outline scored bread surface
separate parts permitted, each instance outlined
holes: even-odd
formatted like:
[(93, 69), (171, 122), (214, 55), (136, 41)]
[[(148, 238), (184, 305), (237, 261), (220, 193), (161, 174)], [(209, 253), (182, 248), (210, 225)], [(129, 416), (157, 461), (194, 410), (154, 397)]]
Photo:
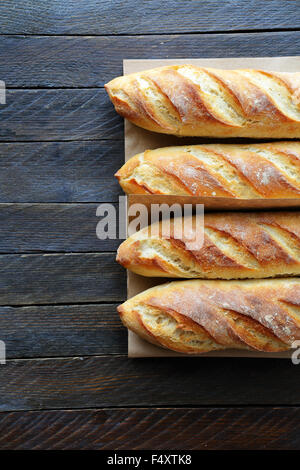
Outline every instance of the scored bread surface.
[(157, 132), (182, 136), (194, 136), (271, 138), (300, 137), (300, 73), (287, 73), (248, 69), (242, 70), (222, 70), (210, 68), (202, 68), (187, 64), (162, 67), (115, 78), (104, 86), (118, 113), (140, 127)]
[(268, 198), (300, 198), (300, 142), (272, 142), (274, 143), (240, 145), (218, 144), (183, 146), (161, 148), (154, 150), (147, 150), (129, 159), (116, 174), (120, 184), (126, 193), (131, 194), (187, 195), (192, 196), (238, 198), (245, 199)]
[(255, 350), (269, 352), (285, 351), (293, 347), (293, 342), (300, 340), (300, 278), (285, 279), (235, 281), (206, 281), (200, 280), (172, 282), (154, 287), (128, 300), (117, 308), (124, 325), (137, 334), (151, 343), (183, 353), (197, 354), (214, 350), (230, 348)]
[[(294, 211), (273, 212), (241, 213), (212, 213), (204, 215), (204, 226), (196, 222), (195, 216), (184, 219), (184, 224), (190, 232), (185, 231), (181, 218), (171, 220), (169, 233), (162, 229), (162, 223), (154, 224), (137, 232), (122, 243), (119, 247), (117, 254), (117, 261), (126, 268), (140, 275), (147, 276), (216, 279), (228, 279), (257, 278), (300, 275), (300, 211)], [(193, 249), (189, 243), (196, 233), (200, 226), (203, 234), (203, 244)], [(179, 223), (181, 230), (177, 230)]]

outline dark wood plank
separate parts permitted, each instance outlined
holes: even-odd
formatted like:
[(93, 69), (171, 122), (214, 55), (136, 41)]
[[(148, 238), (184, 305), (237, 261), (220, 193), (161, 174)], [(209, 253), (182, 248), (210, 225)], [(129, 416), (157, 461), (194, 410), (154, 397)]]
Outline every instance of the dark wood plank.
[[(178, 35), (95, 37), (0, 37), (0, 76), (5, 82), (7, 87), (62, 87), (66, 88), (77, 87), (102, 87), (104, 83), (117, 76), (122, 74), (122, 64), (123, 58), (131, 59), (164, 58), (201, 57), (205, 58), (210, 57), (275, 56), (298, 55), (300, 47), (300, 32), (275, 32), (271, 33), (234, 34)], [(90, 97), (96, 92), (90, 91), (88, 95), (91, 100), (90, 105), (99, 106), (98, 112), (101, 117), (102, 105)], [(43, 104), (48, 105), (42, 98), (36, 103), (39, 107)], [(53, 113), (54, 103), (48, 104)], [(70, 99), (70, 95), (66, 93), (66, 98)], [(8, 103), (12, 99), (8, 95)], [(62, 97), (64, 104), (68, 102)], [(22, 101), (23, 107), (27, 104)], [(86, 122), (83, 117), (83, 124)]]
[(193, 408), (175, 409), (165, 408), (127, 409), (61, 410), (37, 412), (0, 412), (0, 449), (20, 450), (39, 449), (50, 450), (67, 449), (124, 450), (139, 450), (143, 449), (156, 450), (284, 450), (300, 450), (300, 409), (295, 407), (269, 408), (210, 408)]
[(6, 98), (7, 104), (0, 107), (0, 118), (1, 122), (0, 135), (0, 141), (20, 141), (83, 140), (110, 138), (121, 139), (123, 132), (123, 120), (114, 110), (104, 89), (58, 90), (8, 90)]
[[(116, 239), (98, 239), (96, 233), (96, 228), (102, 217), (96, 217), (96, 211), (100, 204), (0, 204), (0, 253), (69, 252), (104, 252), (116, 250), (122, 240)], [(118, 205), (114, 204), (111, 209), (115, 211), (117, 224), (119, 217)]]
[(126, 283), (125, 278), (125, 270), (115, 262), (115, 254), (102, 253), (78, 254), (49, 254), (39, 255), (35, 254), (13, 255), (0, 255), (0, 305), (22, 305), (43, 304), (105, 302), (117, 302), (125, 298)]
[(117, 181), (113, 176), (124, 162), (123, 143), (118, 141), (52, 142), (0, 143), (0, 203), (13, 202), (88, 202), (117, 201), (119, 196), (122, 192)]
[(93, 356), (89, 357), (10, 360), (0, 367), (0, 407), (1, 411), (14, 410), (105, 407), (150, 406), (239, 405), (300, 405), (300, 379), (299, 368), (286, 359), (265, 359), (177, 358), (173, 360), (169, 358), (129, 359), (122, 357), (111, 356), (103, 357)]
[(50, 9), (48, 0), (41, 0), (37, 2), (33, 0), (2, 0), (0, 8), (0, 33), (53, 34), (122, 34), (159, 33), (165, 30), (169, 32), (194, 32), (223, 30), (228, 31), (240, 29), (253, 30), (300, 27), (299, 2), (283, 2), (279, 0), (273, 0), (271, 5), (267, 2), (252, 0), (244, 0), (237, 2), (233, 0), (226, 0), (222, 2), (210, 0), (198, 2), (168, 0), (162, 3), (158, 0), (142, 0), (138, 2), (134, 0), (118, 1), (88, 0), (79, 3), (75, 0), (52, 0)]
[(102, 355), (127, 354), (127, 331), (122, 325), (116, 310), (117, 304), (96, 304), (94, 305), (33, 306), (27, 307), (0, 307), (0, 322), (1, 340), (5, 342), (7, 359), (14, 358), (22, 358), (89, 355)]

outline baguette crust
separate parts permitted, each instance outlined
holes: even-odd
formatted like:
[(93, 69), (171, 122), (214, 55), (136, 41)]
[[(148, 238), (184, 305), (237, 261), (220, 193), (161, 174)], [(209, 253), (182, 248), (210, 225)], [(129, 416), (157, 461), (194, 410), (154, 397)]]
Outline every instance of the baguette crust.
[(232, 71), (209, 68), (201, 68), (190, 65), (175, 65), (157, 68), (116, 78), (104, 86), (118, 113), (140, 127), (156, 132), (181, 136), (245, 137), (264, 138), (300, 138), (300, 73), (283, 73), (249, 69)]
[(286, 279), (239, 281), (204, 281), (200, 280), (172, 282), (154, 287), (128, 300), (117, 308), (124, 325), (143, 338), (152, 343), (181, 353), (197, 354), (214, 350), (230, 348), (255, 350), (269, 352), (276, 352), (291, 349), (293, 341), (300, 340), (300, 278)]
[[(145, 276), (216, 279), (264, 278), (268, 277), (300, 275), (300, 212), (283, 212), (233, 213), (211, 213), (205, 215), (204, 222), (203, 245), (198, 250), (190, 249), (190, 240), (184, 234), (184, 230), (178, 231), (178, 224), (182, 228), (182, 219), (171, 219), (169, 234), (163, 231), (161, 223), (146, 227), (125, 240), (119, 247), (117, 254), (117, 261), (126, 268), (138, 274)], [(197, 228), (195, 218), (184, 218), (185, 226), (193, 231)]]
[(130, 194), (147, 194), (184, 195), (206, 197), (222, 197), (248, 199), (265, 198), (300, 198), (300, 142), (273, 142), (275, 143), (241, 145), (219, 144), (184, 146), (162, 148), (154, 150), (148, 150), (133, 157), (125, 163), (116, 175), (124, 191)]

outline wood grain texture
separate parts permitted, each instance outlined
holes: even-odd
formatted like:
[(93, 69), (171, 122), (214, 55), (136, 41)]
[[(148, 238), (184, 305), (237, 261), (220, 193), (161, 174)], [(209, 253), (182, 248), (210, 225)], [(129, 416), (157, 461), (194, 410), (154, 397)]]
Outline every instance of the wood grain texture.
[(0, 118), (1, 122), (0, 141), (27, 141), (78, 140), (121, 139), (123, 132), (123, 121), (114, 110), (104, 89), (84, 89), (78, 90), (74, 89), (62, 90), (57, 89), (53, 90), (7, 90), (6, 97), (6, 105), (0, 106)]
[[(87, 0), (83, 3), (72, 0), (3, 0), (0, 5), (0, 35), (0, 67), (0, 76), (8, 88), (6, 106), (0, 106), (0, 203), (20, 203), (0, 206), (0, 251), (48, 250), (49, 254), (0, 254), (0, 339), (6, 341), (8, 362), (0, 368), (0, 449), (150, 449), (299, 449), (299, 407), (269, 408), (273, 404), (299, 405), (300, 380), (297, 367), (287, 360), (220, 359), (152, 359), (130, 360), (126, 358), (126, 330), (120, 326), (114, 303), (125, 299), (125, 271), (114, 262), (114, 253), (93, 253), (89, 251), (113, 249), (112, 244), (100, 245), (94, 238), (94, 206), (81, 204), (70, 207), (67, 203), (117, 201), (120, 190), (112, 175), (123, 162), (123, 121), (116, 114), (102, 87), (105, 82), (122, 73), (122, 58), (157, 58), (298, 55), (300, 45), (300, 32), (275, 30), (300, 29), (299, 2), (272, 1), (272, 7), (268, 2), (227, 0), (194, 2), (184, 1)], [(156, 409), (157, 406), (202, 406), (209, 408)], [(54, 253), (59, 250), (90, 252), (74, 254)], [(49, 206), (30, 204), (23, 207), (23, 203), (54, 203)], [(108, 406), (112, 409), (86, 409)], [(245, 407), (257, 404), (266, 408)], [(46, 408), (59, 408), (52, 411), (40, 411)], [(248, 35), (236, 31), (254, 31)]]
[(71, 303), (106, 302), (117, 302), (124, 300), (126, 290), (125, 271), (115, 261), (115, 255), (108, 253), (95, 253), (77, 254), (70, 253), (66, 254), (46, 254), (0, 255), (0, 305), (19, 305)]
[(1, 340), (5, 342), (7, 359), (13, 358), (69, 356), (88, 355), (104, 355), (127, 354), (127, 331), (123, 326), (116, 311), (117, 304), (92, 304), (90, 305), (36, 306), (24, 307), (0, 307), (0, 322)]
[[(48, 0), (41, 0), (37, 2), (33, 0), (2, 0), (0, 10), (0, 32), (14, 34), (18, 33), (33, 34), (126, 34), (159, 33), (164, 30), (170, 33), (187, 32), (215, 31), (220, 30), (229, 31), (243, 29), (242, 30), (287, 28), (300, 26), (298, 2), (282, 2), (278, 0), (273, 0), (271, 8), (268, 2), (258, 2), (254, 0), (244, 0), (237, 2), (233, 0), (228, 0), (220, 2), (212, 0), (197, 2), (167, 0), (163, 4), (157, 0), (152, 1), (142, 0), (138, 2), (132, 0), (120, 1), (87, 0), (79, 3), (75, 0), (52, 0), (50, 8)], [(128, 14), (134, 10), (134, 15)]]
[[(5, 253), (74, 252), (104, 252), (116, 250), (122, 240), (116, 239), (108, 239), (102, 240), (97, 238), (96, 231), (97, 224), (103, 217), (96, 217), (96, 211), (99, 204), (56, 204), (48, 203), (46, 204), (0, 204), (0, 252)], [(113, 207), (118, 221), (119, 213), (117, 203)]]
[(275, 408), (252, 408), (185, 408), (181, 409), (159, 408), (137, 409), (100, 409), (48, 411), (38, 412), (0, 412), (0, 446), (2, 450), (9, 449), (23, 450), (28, 449), (59, 450), (57, 449), (136, 450), (146, 449), (153, 450), (258, 450), (298, 450), (300, 445), (300, 409), (295, 407)]
[(113, 176), (124, 162), (123, 145), (122, 141), (98, 141), (50, 142), (0, 143), (0, 203), (13, 202), (62, 202), (66, 203), (75, 202), (90, 202), (117, 201), (119, 196), (122, 192), (117, 181)]
[(297, 366), (287, 359), (282, 360), (233, 358), (228, 359), (198, 358), (189, 359), (185, 358), (154, 358), (134, 360), (119, 356), (91, 357), (78, 357), (70, 358), (30, 359), (8, 360), (5, 365), (0, 365), (0, 411), (15, 410), (104, 407), (164, 406), (263, 405), (300, 405), (300, 378)]
[[(82, 87), (103, 87), (104, 83), (118, 76), (123, 74), (123, 58), (129, 59), (190, 58), (266, 56), (283, 56), (299, 54), (300, 42), (300, 32), (283, 32), (240, 34), (202, 34), (133, 36), (79, 37), (57, 37), (42, 36), (38, 37), (28, 36), (24, 37), (0, 36), (0, 76), (5, 82), (7, 87), (21, 87), (25, 88), (38, 87), (59, 87), (63, 88)], [(283, 19), (287, 14), (284, 7)], [(39, 107), (44, 101), (38, 101)], [(268, 18), (272, 9), (269, 8)], [(132, 15), (137, 25), (136, 18)], [(63, 112), (66, 116), (67, 109)]]

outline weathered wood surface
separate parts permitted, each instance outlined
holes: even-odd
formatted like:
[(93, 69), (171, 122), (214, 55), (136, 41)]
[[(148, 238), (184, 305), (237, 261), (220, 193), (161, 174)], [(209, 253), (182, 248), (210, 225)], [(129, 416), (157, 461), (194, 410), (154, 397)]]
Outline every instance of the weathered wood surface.
[(215, 0), (209, 0), (198, 2), (172, 0), (163, 2), (156, 0), (128, 0), (124, 1), (88, 0), (81, 2), (74, 0), (51, 0), (51, 7), (48, 0), (2, 0), (0, 7), (0, 33), (7, 34), (23, 33), (28, 34), (117, 34), (130, 34), (159, 33), (163, 31), (171, 33), (212, 31), (257, 30), (300, 27), (299, 6), (299, 1), (285, 2), (278, 0), (267, 2), (251, 0), (226, 0), (222, 2)]
[(15, 358), (56, 357), (86, 355), (127, 355), (127, 331), (122, 325), (116, 310), (117, 304), (94, 304), (86, 305), (55, 305), (20, 307), (0, 307), (0, 340), (5, 342), (7, 359)]
[(28, 359), (8, 360), (6, 365), (0, 365), (0, 411), (37, 409), (107, 407), (175, 406), (254, 405), (300, 405), (300, 380), (299, 369), (288, 360), (252, 359), (235, 358), (227, 359), (215, 358), (166, 358), (130, 359), (120, 356), (99, 356), (84, 357), (80, 356), (72, 358)]
[(104, 302), (116, 302), (124, 300), (126, 292), (125, 270), (115, 262), (115, 253), (92, 253), (78, 254), (69, 253), (67, 254), (46, 254), (0, 255), (0, 305), (19, 305), (73, 303)]
[(113, 175), (124, 164), (123, 142), (116, 140), (107, 141), (44, 142), (8, 143), (0, 143), (0, 203), (13, 202), (23, 203), (30, 202), (36, 203), (61, 202), (67, 203), (74, 202), (87, 202), (118, 201), (118, 196), (123, 194), (117, 181)]
[[(27, 90), (7, 90), (7, 105), (0, 108), (1, 127), (0, 141), (32, 141), (121, 139), (123, 134), (123, 121), (115, 112), (104, 90), (96, 88), (84, 89)], [(167, 56), (176, 57), (175, 51), (180, 51), (180, 55), (199, 56), (199, 40), (205, 52), (204, 56), (216, 56), (218, 51), (219, 56), (230, 55), (236, 56), (261, 55), (261, 44), (264, 43), (264, 55), (286, 55), (297, 54), (300, 44), (300, 31), (289, 33), (272, 33), (263, 38), (261, 34), (250, 34), (239, 38), (232, 34), (229, 41), (228, 35), (209, 35), (205, 38), (194, 35), (164, 36), (151, 38), (146, 35), (138, 48), (136, 37), (98, 38), (91, 38), (100, 42), (95, 53), (105, 48), (100, 41), (108, 41), (111, 58), (106, 70), (104, 58), (99, 52), (99, 69), (103, 71), (102, 77), (96, 72), (96, 79), (100, 78), (96, 85), (102, 84), (107, 80), (121, 73), (122, 57), (130, 57), (130, 49), (134, 51), (134, 57), (138, 57), (136, 51), (144, 51), (144, 56), (149, 58), (149, 47), (160, 51), (163, 43), (169, 52)], [(79, 74), (74, 65), (74, 58), (70, 59), (71, 74), (67, 74), (68, 68), (68, 58), (62, 59), (63, 67), (59, 61), (60, 74), (57, 69), (57, 52), (54, 44), (46, 49), (53, 54), (51, 71), (51, 61), (48, 69), (44, 59), (46, 52), (42, 49), (32, 56), (41, 57), (44, 65), (37, 63), (32, 65), (31, 54), (28, 52), (28, 69), (23, 65), (23, 73), (16, 74), (14, 65), (12, 65), (11, 73), (15, 77), (20, 77), (24, 86), (48, 86), (50, 82), (54, 86), (88, 86), (86, 76), (92, 77), (96, 68), (93, 58), (88, 59), (89, 55), (85, 43), (85, 38), (77, 38), (66, 50), (74, 51), (88, 63), (78, 65)], [(2, 47), (3, 55), (1, 64), (15, 64), (16, 60), (5, 58), (6, 45)], [(4, 65), (6, 72), (1, 74), (7, 81), (7, 85), (11, 84), (8, 65)], [(55, 41), (63, 40), (72, 42), (70, 38), (56, 38), (46, 38)], [(166, 53), (157, 56), (154, 52), (151, 57), (165, 57)], [(11, 47), (14, 55), (16, 49), (15, 45)], [(114, 40), (115, 59), (112, 53)], [(71, 76), (70, 82), (66, 83), (67, 76)], [(14, 38), (2, 38), (9, 42)], [(113, 63), (117, 64), (118, 70), (113, 68)], [(86, 77), (79, 78), (82, 72)], [(44, 81), (43, 74), (49, 83)], [(32, 75), (34, 82), (29, 81)], [(63, 44), (62, 49), (67, 47)]]
[[(299, 54), (300, 44), (300, 31), (290, 32), (256, 33), (246, 34), (163, 35), (147, 36), (65, 37), (20, 37), (0, 36), (0, 78), (5, 81), (7, 87), (59, 87), (63, 88), (82, 87), (103, 87), (104, 83), (123, 73), (123, 59), (187, 58), (270, 56), (286, 56)], [(91, 90), (88, 94), (91, 106), (95, 105), (99, 106), (98, 114), (106, 112), (93, 94), (97, 92)], [(36, 104), (42, 108), (48, 104), (41, 97)], [(64, 108), (58, 117), (67, 116), (68, 109)], [(56, 107), (54, 102), (48, 106), (54, 112)], [(65, 96), (69, 97), (69, 92), (65, 92)], [(8, 95), (8, 104), (12, 98)]]
[(300, 409), (295, 407), (261, 408), (190, 408), (176, 409), (164, 408), (130, 409), (126, 408), (110, 409), (61, 410), (37, 412), (33, 411), (23, 412), (0, 412), (0, 448), (23, 450), (28, 449), (43, 450), (67, 449), (126, 450), (130, 449), (185, 450), (296, 450), (300, 448)]
[[(0, 303), (0, 339), (6, 343), (8, 361), (0, 369), (0, 449), (58, 448), (129, 449), (135, 448), (180, 449), (300, 449), (299, 424), (300, 370), (288, 360), (216, 359), (199, 358), (130, 360), (126, 358), (127, 338), (114, 307), (126, 297), (125, 271), (114, 261), (117, 242), (96, 240), (96, 207), (98, 202), (116, 202), (121, 191), (112, 174), (123, 164), (123, 122), (113, 109), (103, 88), (104, 83), (122, 72), (122, 58), (164, 58), (298, 55), (300, 48), (300, 2), (223, 1), (150, 1), (54, 0), (50, 3), (45, 0), (3, 0), (0, 5), (0, 78), (8, 86), (6, 106), (0, 105)], [(181, 408), (173, 409), (155, 409), (163, 406)], [(274, 405), (286, 405), (282, 408), (269, 408)]]
[(57, 89), (53, 90), (7, 90), (6, 97), (6, 105), (0, 105), (0, 141), (27, 141), (78, 140), (121, 139), (123, 135), (123, 121), (114, 110), (104, 89)]
[[(116, 239), (97, 239), (96, 230), (97, 225), (103, 218), (95, 215), (99, 204), (36, 204), (0, 204), (0, 253), (33, 253), (46, 252), (50, 253), (61, 252), (104, 252), (116, 250), (122, 240)], [(117, 203), (111, 206), (116, 215), (116, 223), (118, 224), (119, 213)]]

